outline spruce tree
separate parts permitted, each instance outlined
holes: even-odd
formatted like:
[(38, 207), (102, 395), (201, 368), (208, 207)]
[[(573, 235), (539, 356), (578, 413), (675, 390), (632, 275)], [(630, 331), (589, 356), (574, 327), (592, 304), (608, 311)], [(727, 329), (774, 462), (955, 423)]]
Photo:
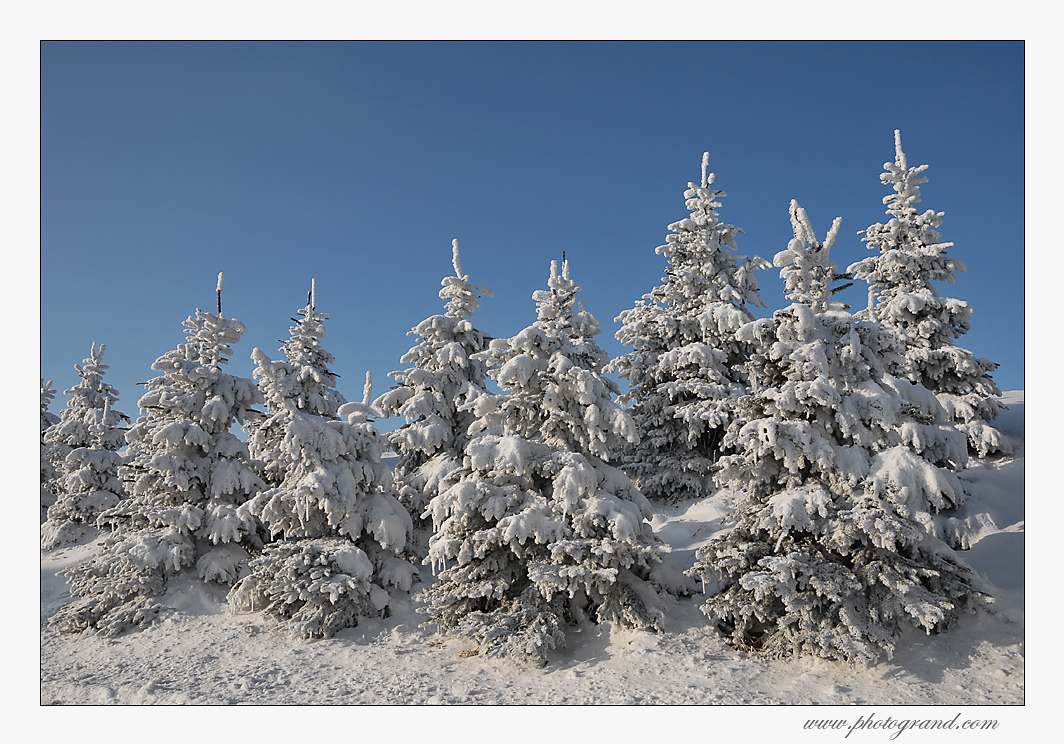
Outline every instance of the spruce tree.
[(886, 163), (880, 181), (895, 191), (883, 200), (891, 219), (885, 224), (877, 223), (862, 231), (867, 248), (880, 252), (851, 265), (848, 272), (869, 283), (869, 303), (859, 316), (879, 322), (898, 335), (899, 352), (889, 364), (891, 373), (932, 390), (957, 426), (967, 435), (970, 449), (981, 457), (1013, 451), (1006, 436), (989, 424), (1003, 407), (998, 399), (1001, 393), (989, 374), (999, 366), (956, 345), (955, 340), (969, 331), (973, 308), (965, 301), (939, 296), (932, 282), (956, 283), (955, 272), (965, 272), (965, 265), (945, 251), (954, 243), (943, 243), (937, 228), (941, 225), (943, 213), (929, 209), (919, 214), (920, 186), (929, 179), (921, 175), (929, 166), (909, 167), (901, 145), (900, 131), (895, 130), (895, 161)]
[(115, 635), (134, 625), (150, 624), (161, 608), (155, 598), (164, 593), (168, 579), (194, 565), (201, 579), (231, 585), (238, 577), (249, 550), (261, 548), (260, 526), (237, 508), (265, 485), (252, 468), (248, 447), (229, 430), (260, 414), (251, 407), (263, 401), (253, 381), (222, 371), (244, 331), (244, 324), (221, 314), (222, 274), (218, 275), (218, 313), (199, 310), (183, 322), (186, 341), (157, 359), (151, 368), (161, 374), (146, 383), (146, 391), (139, 401), (140, 415), (127, 434), (127, 462), (121, 471), (131, 497), (101, 515), (97, 523), (115, 529), (102, 555), (64, 572), (75, 600), (53, 616), (52, 624), (63, 633), (95, 628), (103, 635)]
[(65, 392), (70, 398), (58, 422), (49, 428), (45, 438), (68, 454), (60, 461), (57, 482), (57, 500), (48, 508), (47, 521), (41, 526), (41, 548), (50, 549), (76, 541), (92, 528), (100, 514), (118, 504), (127, 494), (119, 476), (119, 468), (125, 460), (119, 452), (125, 445), (124, 425), (130, 421), (129, 417), (113, 408), (118, 399), (118, 392), (102, 379), (109, 366), (101, 363), (106, 346), (93, 343), (88, 357), (79, 365), (74, 365), (80, 379), (78, 384)]
[(739, 397), (747, 391), (744, 366), (749, 350), (736, 338), (737, 329), (753, 318), (747, 306), (763, 306), (752, 271), (769, 266), (759, 258), (748, 259), (735, 253), (738, 227), (720, 222), (718, 211), (724, 192), (711, 187), (716, 175), (707, 172), (709, 155), (704, 153), (701, 185), (690, 183), (684, 194), (690, 217), (670, 225), (666, 243), (655, 250), (669, 260), (662, 283), (615, 320), (623, 324), (615, 338), (633, 350), (613, 360), (609, 368), (631, 384), (620, 398), (640, 432), (640, 442), (625, 452), (622, 466), (649, 499), (676, 501), (705, 495), (710, 486), (712, 467), (721, 453), (722, 439)]
[(721, 458), (720, 483), (742, 493), (734, 528), (717, 536), (699, 551), (691, 573), (715, 589), (702, 608), (737, 648), (760, 650), (775, 656), (808, 655), (864, 664), (891, 653), (900, 627), (908, 623), (932, 633), (948, 626), (960, 613), (982, 604), (976, 577), (937, 536), (933, 513), (954, 508), (964, 497), (963, 483), (952, 470), (968, 456), (964, 436), (949, 424), (933, 395), (886, 375), (878, 357), (886, 342), (878, 324), (856, 319), (833, 296), (832, 282), (840, 277), (828, 254), (840, 224), (837, 219), (823, 244), (817, 241), (804, 211), (792, 201), (791, 215), (795, 238), (776, 258), (792, 305), (742, 327), (739, 334), (758, 349), (750, 361), (751, 393), (743, 397), (726, 437), (736, 453)]
[(50, 404), (55, 395), (51, 380), (46, 381), (41, 377), (41, 393), (40, 406), (41, 410), (40, 429), (40, 460), (41, 482), (41, 524), (47, 520), (47, 508), (55, 503), (58, 487), (58, 472), (53, 461), (56, 445), (46, 440), (46, 433), (49, 428), (59, 422), (60, 418), (49, 410)]
[(491, 290), (470, 283), (460, 264), (457, 239), (452, 242), (454, 275), (443, 278), (439, 296), (446, 301), (446, 312), (426, 318), (408, 333), (419, 340), (399, 361), (411, 367), (389, 373), (399, 383), (374, 402), (385, 417), (402, 416), (406, 422), (387, 436), (399, 457), (393, 472), (400, 500), (410, 512), (414, 523), (416, 550), (424, 557), (432, 522), (424, 513), (428, 504), (437, 494), (441, 480), (461, 464), (468, 428), (475, 418), (470, 410), (463, 410), (464, 403), (484, 390), (486, 374), (484, 361), (476, 355), (485, 349), (490, 339), (473, 325), (471, 318), (480, 305), (480, 296), (492, 296)]
[(240, 507), (240, 517), (261, 521), (273, 540), (249, 564), (250, 571), (229, 592), (230, 607), (237, 612), (262, 612), (284, 619), (295, 636), (304, 638), (329, 637), (344, 628), (357, 625), (358, 618), (383, 614), (391, 600), (388, 586), (409, 592), (417, 569), (403, 557), (411, 529), (410, 517), (395, 497), (389, 468), (380, 460), (387, 443), (368, 418), (371, 381), (368, 376), (363, 404), (347, 403), (331, 385), (337, 377), (327, 368), (334, 360), (321, 346), (326, 315), (316, 311), (314, 290), (283, 347), (286, 361), (273, 361), (257, 348), (251, 354), (257, 365), (254, 374), (266, 403), (267, 415), (252, 427), (251, 441), (270, 486)]
[(293, 454), (284, 441), (292, 419), (290, 409), (330, 420), (339, 420), (338, 410), (348, 401), (336, 388), (338, 377), (330, 367), (336, 360), (321, 344), (328, 316), (316, 310), (316, 286), (313, 279), (306, 307), (299, 309), (288, 339), (281, 341), (285, 361), (272, 361), (258, 348), (253, 349), (251, 357), (256, 364), (253, 376), (266, 403), (267, 414), (249, 423), (248, 447), (252, 456), (259, 464), (259, 474), (268, 486), (278, 486), (298, 460), (298, 452)]
[(549, 289), (537, 291), (538, 320), (512, 338), (494, 340), (480, 356), (503, 394), (482, 393), (464, 405), (476, 414), (461, 466), (450, 473), (429, 506), (435, 528), (427, 561), (440, 571), (438, 581), (424, 592), (425, 611), (443, 631), (471, 638), (488, 654), (543, 663), (551, 649), (564, 645), (564, 625), (587, 619), (645, 629), (662, 629), (663, 614), (653, 572), (666, 549), (651, 532), (651, 506), (623, 472), (609, 463), (621, 446), (637, 440), (634, 423), (614, 401), (617, 385), (600, 372), (609, 358), (593, 340), (600, 331), (598, 321), (575, 302), (579, 287), (570, 279), (568, 261), (552, 262)]

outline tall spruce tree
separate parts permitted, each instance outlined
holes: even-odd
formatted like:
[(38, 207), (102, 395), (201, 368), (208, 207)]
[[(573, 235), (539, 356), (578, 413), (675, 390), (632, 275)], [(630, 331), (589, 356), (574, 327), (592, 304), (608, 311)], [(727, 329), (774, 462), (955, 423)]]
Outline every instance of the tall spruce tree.
[(651, 532), (651, 506), (623, 472), (608, 464), (622, 445), (637, 440), (634, 424), (613, 399), (617, 385), (600, 372), (609, 358), (593, 340), (600, 331), (598, 321), (575, 302), (579, 287), (570, 279), (567, 260), (552, 262), (549, 289), (537, 291), (538, 320), (512, 338), (493, 340), (481, 357), (503, 394), (484, 392), (464, 405), (477, 414), (461, 466), (448, 475), (429, 507), (436, 530), (430, 544), (429, 562), (441, 569), (439, 580), (424, 592), (425, 611), (442, 630), (474, 639), (487, 653), (542, 663), (551, 649), (564, 645), (564, 626), (571, 621), (615, 622), (636, 628), (661, 629), (663, 614), (653, 573), (666, 549)]
[[(396, 499), (389, 469), (381, 460), (386, 441), (367, 418), (372, 384), (368, 376), (363, 404), (350, 404), (331, 386), (337, 377), (327, 367), (335, 360), (321, 346), (326, 315), (316, 311), (314, 289), (283, 347), (286, 361), (273, 361), (257, 348), (251, 354), (257, 365), (254, 375), (265, 400), (268, 415), (252, 426), (252, 450), (261, 461), (268, 487), (237, 509), (241, 518), (260, 520), (273, 538), (249, 564), (250, 572), (231, 589), (228, 602), (235, 612), (259, 611), (284, 619), (293, 634), (301, 638), (329, 637), (341, 629), (357, 625), (359, 617), (379, 616), (391, 601), (389, 586), (408, 592), (418, 570), (403, 557), (412, 527), (409, 515)], [(349, 420), (339, 420), (341, 411)]]
[(690, 217), (668, 226), (671, 233), (656, 251), (669, 259), (663, 283), (615, 320), (623, 324), (615, 338), (633, 350), (613, 360), (608, 368), (630, 383), (630, 388), (620, 397), (640, 432), (640, 442), (625, 452), (622, 466), (650, 499), (673, 501), (705, 495), (710, 485), (713, 465), (720, 455), (724, 433), (734, 413), (735, 403), (747, 388), (744, 364), (749, 351), (736, 336), (736, 330), (753, 318), (747, 305), (763, 306), (753, 271), (768, 266), (764, 260), (737, 255), (735, 239), (741, 229), (721, 222), (717, 211), (726, 192), (711, 187), (716, 175), (707, 172), (709, 153), (704, 153), (701, 185), (690, 183), (684, 194)]
[(232, 584), (238, 577), (248, 549), (261, 548), (260, 528), (255, 520), (239, 512), (238, 507), (265, 486), (252, 467), (246, 444), (230, 432), (231, 427), (259, 415), (252, 407), (263, 400), (252, 380), (227, 374), (222, 370), (245, 329), (238, 320), (225, 317), (220, 310), (224, 275), (218, 275), (218, 313), (199, 310), (183, 322), (186, 341), (157, 359), (151, 368), (162, 374), (146, 383), (146, 391), (138, 403), (141, 414), (128, 433), (127, 463), (121, 470), (131, 497), (101, 515), (97, 523), (115, 528), (104, 552), (92, 561), (64, 571), (75, 601), (60, 610), (51, 621), (63, 633), (95, 628), (103, 635), (115, 635), (134, 625), (150, 624), (162, 607), (155, 598), (164, 593), (168, 578), (194, 565), (202, 580)]
[(258, 348), (253, 349), (251, 356), (256, 365), (253, 375), (266, 403), (267, 414), (249, 423), (248, 447), (251, 455), (259, 464), (259, 474), (268, 486), (277, 486), (283, 481), (299, 458), (299, 452), (292, 452), (284, 440), (292, 420), (292, 410), (331, 420), (339, 420), (338, 410), (348, 401), (336, 388), (338, 376), (330, 367), (336, 360), (321, 344), (328, 315), (316, 310), (316, 283), (313, 279), (307, 305), (299, 309), (288, 339), (282, 341), (281, 351), (285, 354), (285, 361), (273, 361)]
[(80, 379), (78, 384), (65, 392), (70, 398), (58, 422), (49, 428), (45, 438), (67, 454), (60, 462), (58, 469), (56, 499), (47, 511), (47, 521), (41, 526), (41, 548), (49, 549), (74, 542), (92, 528), (101, 513), (116, 506), (127, 494), (119, 476), (119, 468), (125, 460), (119, 452), (126, 444), (124, 426), (130, 420), (128, 416), (114, 409), (119, 393), (102, 379), (109, 366), (101, 363), (106, 346), (93, 343), (88, 357), (80, 364), (74, 365)]
[(486, 348), (490, 338), (474, 326), (471, 319), (483, 295), (492, 296), (491, 290), (470, 283), (460, 264), (458, 240), (452, 242), (453, 275), (443, 278), (439, 296), (446, 301), (446, 312), (426, 318), (407, 334), (418, 337), (418, 342), (399, 360), (410, 367), (389, 374), (398, 384), (375, 401), (374, 405), (387, 417), (402, 416), (406, 422), (387, 436), (399, 457), (393, 472), (400, 500), (411, 513), (415, 530), (415, 548), (424, 558), (432, 522), (424, 513), (429, 502), (437, 495), (441, 480), (461, 464), (469, 427), (475, 418), (471, 411), (463, 409), (464, 403), (485, 390), (486, 364), (477, 355)]
[(715, 589), (702, 608), (735, 646), (780, 656), (809, 655), (863, 664), (892, 653), (899, 628), (906, 622), (931, 632), (947, 627), (960, 613), (982, 604), (976, 577), (936, 535), (933, 513), (955, 507), (964, 497), (963, 484), (952, 469), (968, 457), (963, 435), (945, 421), (945, 413), (930, 393), (886, 375), (878, 358), (886, 343), (879, 325), (853, 318), (842, 304), (831, 299), (838, 274), (828, 255), (840, 223), (837, 219), (823, 244), (817, 241), (804, 211), (792, 201), (791, 216), (795, 237), (777, 257), (792, 305), (742, 327), (739, 335), (759, 348), (750, 361), (751, 393), (743, 397), (726, 438), (736, 452), (722, 458), (720, 482), (744, 494), (736, 512), (736, 525), (701, 548), (691, 572)]
[(49, 410), (51, 402), (55, 395), (51, 380), (46, 381), (41, 377), (40, 420), (40, 460), (41, 482), (41, 524), (47, 520), (47, 509), (56, 501), (58, 486), (58, 472), (55, 466), (53, 452), (57, 446), (53, 443), (46, 440), (46, 433), (49, 428), (59, 422), (60, 418)]
[(895, 130), (895, 161), (886, 163), (880, 181), (895, 191), (883, 200), (891, 219), (886, 224), (876, 223), (862, 232), (868, 248), (880, 252), (851, 265), (847, 271), (869, 283), (869, 306), (858, 315), (879, 322), (897, 334), (900, 352), (889, 365), (891, 373), (934, 391), (956, 425), (967, 434), (970, 450), (982, 457), (995, 453), (1008, 454), (1013, 450), (1008, 438), (990, 424), (1002, 407), (999, 400), (1000, 391), (989, 374), (999, 366), (955, 345), (955, 340), (969, 331), (972, 308), (967, 302), (939, 296), (932, 282), (956, 283), (955, 273), (967, 270), (963, 263), (945, 252), (954, 243), (943, 243), (937, 229), (941, 224), (943, 213), (930, 210), (919, 213), (915, 205), (920, 202), (920, 186), (929, 179), (921, 175), (929, 166), (909, 167), (902, 149), (900, 131)]

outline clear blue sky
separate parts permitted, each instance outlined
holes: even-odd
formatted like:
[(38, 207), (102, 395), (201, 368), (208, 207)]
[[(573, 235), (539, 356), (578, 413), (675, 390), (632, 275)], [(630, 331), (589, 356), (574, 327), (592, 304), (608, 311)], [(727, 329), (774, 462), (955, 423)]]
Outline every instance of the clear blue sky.
[[(214, 309), (217, 272), (225, 271), (224, 312), (248, 326), (229, 370), (250, 377), (254, 346), (274, 357), (315, 277), (319, 309), (331, 315), (324, 344), (336, 358), (342, 393), (359, 400), (367, 368), (379, 395), (414, 339), (405, 334), (420, 320), (443, 309), (439, 280), (451, 272), (451, 239), (458, 238), (465, 273), (494, 292), (474, 321), (493, 336), (510, 336), (535, 320), (532, 291), (545, 286), (551, 261), (566, 252), (585, 307), (602, 322), (601, 344), (614, 356), (626, 350), (613, 339), (616, 316), (659, 283), (666, 263), (655, 252), (671, 223), (687, 215), (682, 194), (688, 181), (698, 180), (704, 150), (723, 190), (722, 220), (741, 226), (740, 250), (770, 259), (791, 237), (787, 203), (797, 198), (822, 238), (836, 215), (844, 219), (832, 256), (841, 268), (868, 254), (856, 232), (885, 217), (879, 174), (894, 154), (893, 131), (899, 128), (910, 164), (930, 163), (921, 206), (946, 213), (940, 233), (969, 271), (939, 291), (974, 305), (973, 330), (958, 343), (1001, 365), (994, 377), (1003, 391), (1024, 388), (1024, 46), (1022, 42), (848, 43), (839, 42), (543, 43), (43, 43), (41, 51), (41, 372), (60, 391), (51, 409), (58, 414), (92, 341), (107, 344), (108, 380), (120, 390), (119, 409), (133, 417), (153, 360), (183, 340), (181, 321), (198, 308)], [(758, 276), (769, 310), (787, 305), (777, 271)], [(856, 308), (865, 304), (865, 284), (841, 295)]]

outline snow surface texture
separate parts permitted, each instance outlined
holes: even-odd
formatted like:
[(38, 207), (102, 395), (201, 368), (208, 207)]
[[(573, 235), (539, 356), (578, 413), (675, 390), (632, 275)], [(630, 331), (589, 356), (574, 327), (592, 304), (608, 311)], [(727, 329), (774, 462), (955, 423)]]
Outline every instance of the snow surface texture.
[[(1024, 704), (1024, 393), (1008, 392), (1001, 399), (1008, 407), (996, 421), (1016, 448), (1012, 456), (973, 462), (962, 476), (972, 485), (964, 516), (982, 529), (969, 550), (959, 553), (992, 587), (996, 601), (993, 613), (966, 615), (946, 633), (930, 636), (909, 628), (900, 636), (893, 658), (860, 671), (820, 659), (770, 660), (730, 649), (698, 610), (702, 596), (667, 600), (667, 631), (661, 634), (601, 625), (569, 627), (566, 649), (553, 652), (544, 668), (526, 668), (475, 653), (475, 645), (422, 628), (418, 592), (393, 603), (391, 617), (367, 619), (329, 639), (310, 642), (294, 641), (275, 620), (259, 615), (233, 616), (226, 611), (226, 587), (206, 585), (192, 573), (173, 580), (159, 601), (171, 609), (155, 625), (114, 638), (91, 635), (62, 636), (46, 628), (46, 620), (71, 598), (57, 571), (88, 560), (99, 552), (98, 539), (41, 554), (41, 702), (45, 704), (534, 704), (989, 705)], [(654, 532), (673, 548), (665, 563), (680, 572), (693, 562), (694, 551), (720, 530), (733, 505), (722, 495), (656, 507)], [(426, 584), (435, 581), (427, 567), (421, 575)], [(985, 717), (1003, 717), (1000, 709)]]

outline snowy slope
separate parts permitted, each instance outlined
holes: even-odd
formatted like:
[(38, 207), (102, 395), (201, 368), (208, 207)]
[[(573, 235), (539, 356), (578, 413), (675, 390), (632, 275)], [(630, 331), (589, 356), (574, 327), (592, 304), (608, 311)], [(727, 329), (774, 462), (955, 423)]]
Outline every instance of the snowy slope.
[[(56, 571), (90, 557), (98, 544), (92, 541), (41, 554), (41, 704), (269, 704), (429, 704), (527, 704), (542, 705), (651, 704), (949, 706), (1015, 705), (1024, 703), (1024, 393), (1006, 393), (1007, 410), (999, 422), (1016, 444), (1016, 456), (979, 463), (965, 473), (975, 494), (964, 516), (980, 528), (972, 548), (960, 554), (983, 576), (996, 600), (996, 613), (968, 616), (944, 635), (928, 636), (914, 630), (904, 636), (893, 659), (862, 671), (818, 660), (772, 661), (737, 652), (726, 646), (698, 609), (699, 596), (672, 601), (669, 631), (661, 635), (595, 626), (572, 628), (567, 650), (554, 654), (545, 668), (521, 668), (508, 661), (472, 655), (473, 645), (420, 626), (417, 591), (387, 619), (366, 620), (328, 640), (306, 643), (284, 637), (275, 621), (259, 616), (233, 616), (226, 609), (224, 588), (209, 587), (190, 577), (172, 581), (164, 602), (174, 610), (153, 627), (114, 638), (60, 636), (44, 627), (44, 621), (70, 598)], [(668, 559), (677, 572), (692, 564), (694, 550), (718, 530), (732, 506), (722, 495), (659, 509), (653, 524), (658, 535), (674, 548)], [(791, 711), (795, 731), (809, 716)], [(1003, 719), (1008, 711), (996, 708), (989, 717)], [(434, 580), (427, 567), (420, 572), (424, 583)]]

